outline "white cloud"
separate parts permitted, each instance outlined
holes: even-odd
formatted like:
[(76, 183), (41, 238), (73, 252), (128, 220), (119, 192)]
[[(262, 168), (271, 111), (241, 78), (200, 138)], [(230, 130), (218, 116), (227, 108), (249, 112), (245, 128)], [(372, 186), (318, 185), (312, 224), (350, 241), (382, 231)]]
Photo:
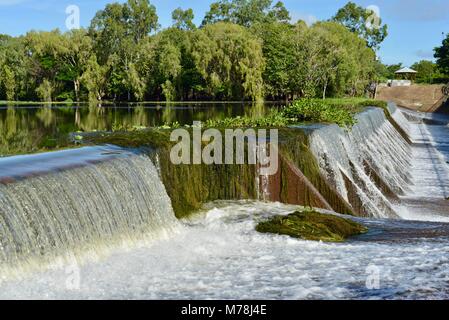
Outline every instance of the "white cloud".
[(416, 56), (423, 59), (433, 59), (434, 57), (434, 53), (433, 51), (429, 51), (423, 50), (420, 49), (415, 52)]

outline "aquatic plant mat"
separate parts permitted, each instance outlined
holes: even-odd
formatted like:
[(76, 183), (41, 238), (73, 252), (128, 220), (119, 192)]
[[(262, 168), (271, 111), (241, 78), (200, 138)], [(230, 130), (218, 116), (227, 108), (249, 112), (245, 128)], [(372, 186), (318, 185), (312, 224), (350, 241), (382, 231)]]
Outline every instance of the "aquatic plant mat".
[(367, 232), (369, 229), (358, 223), (333, 215), (319, 213), (311, 210), (307, 210), (302, 212), (296, 212), (286, 216), (275, 216), (266, 222), (261, 222), (256, 226), (256, 230), (261, 233), (271, 233), (281, 235), (287, 235), (296, 238), (307, 240), (330, 242), (342, 242), (352, 236), (359, 235)]

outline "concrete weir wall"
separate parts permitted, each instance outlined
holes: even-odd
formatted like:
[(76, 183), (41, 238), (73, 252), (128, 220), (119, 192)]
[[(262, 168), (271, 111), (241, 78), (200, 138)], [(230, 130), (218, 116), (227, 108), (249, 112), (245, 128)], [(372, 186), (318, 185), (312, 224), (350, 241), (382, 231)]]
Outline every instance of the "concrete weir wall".
[(384, 101), (396, 103), (398, 106), (422, 112), (444, 112), (446, 108), (445, 105), (447, 98), (444, 93), (445, 85), (413, 85), (406, 87), (395, 87), (379, 86), (377, 92), (376, 99)]
[[(185, 217), (201, 208), (205, 203), (217, 200), (256, 200), (278, 202), (321, 208), (344, 214), (386, 218), (396, 216), (391, 202), (409, 185), (407, 173), (409, 168), (410, 146), (407, 137), (407, 121), (399, 111), (391, 104), (389, 112), (378, 108), (368, 108), (357, 116), (357, 124), (350, 130), (341, 128), (335, 125), (314, 125), (279, 129), (278, 161), (279, 169), (275, 175), (263, 176), (257, 165), (174, 165), (170, 160), (171, 143), (167, 143), (170, 132), (150, 131), (131, 133), (117, 133), (105, 136), (99, 136), (91, 141), (97, 145), (115, 145), (126, 149), (99, 150), (95, 149), (92, 156), (88, 149), (70, 151), (69, 162), (65, 156), (65, 152), (43, 154), (35, 157), (44, 158), (45, 167), (38, 167), (27, 165), (28, 157), (23, 157), (13, 161), (23, 161), (22, 172), (7, 171), (0, 175), (0, 185), (14, 185), (16, 181), (26, 184), (34, 177), (47, 176), (55, 171), (74, 172), (80, 167), (95, 165), (98, 161), (108, 163), (116, 158), (128, 155), (134, 160), (134, 150), (140, 155), (149, 159), (148, 163), (153, 163), (168, 196), (177, 218)], [(24, 169), (29, 167), (34, 170), (29, 172)], [(81, 152), (76, 158), (72, 155)], [(60, 176), (54, 174), (55, 180)]]
[(401, 112), (391, 105), (389, 112), (376, 108), (369, 108), (357, 116), (358, 123), (349, 131), (334, 125), (327, 125), (281, 129), (279, 133), (279, 169), (275, 175), (262, 176), (255, 165), (172, 165), (168, 159), (167, 151), (158, 152), (163, 181), (172, 200), (173, 206), (178, 217), (183, 217), (200, 208), (203, 203), (216, 200), (233, 200), (252, 199), (301, 205), (332, 210), (339, 213), (360, 216), (387, 218), (397, 217), (392, 204), (409, 184), (408, 174), (410, 151), (410, 143), (407, 137), (406, 121)]

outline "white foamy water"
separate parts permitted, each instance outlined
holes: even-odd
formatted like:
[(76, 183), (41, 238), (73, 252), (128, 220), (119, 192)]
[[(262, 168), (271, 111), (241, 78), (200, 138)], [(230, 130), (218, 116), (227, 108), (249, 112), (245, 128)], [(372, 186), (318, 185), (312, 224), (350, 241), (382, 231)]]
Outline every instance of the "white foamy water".
[[(358, 123), (348, 132), (336, 126), (327, 126), (313, 132), (311, 136), (311, 148), (319, 163), (322, 172), (336, 189), (350, 203), (347, 179), (363, 205), (365, 214), (379, 218), (385, 217), (412, 220), (449, 222), (449, 164), (449, 136), (448, 117), (436, 114), (431, 115), (401, 110), (390, 104), (390, 114), (411, 140), (411, 146), (407, 142), (387, 119), (381, 109), (369, 109), (357, 116)], [(400, 202), (386, 197), (366, 170), (367, 163), (371, 167), (387, 186), (399, 196)]]
[[(137, 241), (157, 239), (167, 234), (173, 234), (178, 225), (168, 196), (156, 168), (148, 156), (136, 154), (114, 147), (89, 147), (79, 149), (45, 154), (13, 157), (0, 159), (0, 177), (4, 182), (0, 184), (0, 281), (30, 271), (67, 260), (81, 261), (88, 259), (94, 259), (99, 255), (106, 255), (119, 247), (136, 246)], [(14, 169), (8, 170), (9, 165)]]
[(345, 130), (335, 125), (325, 126), (313, 132), (310, 139), (311, 149), (318, 161), (322, 173), (345, 200), (351, 202), (348, 183), (356, 194), (362, 204), (364, 213), (369, 216), (379, 218), (398, 218), (391, 202), (376, 185), (366, 168), (368, 164), (394, 193), (404, 193), (408, 186), (408, 174), (411, 158), (411, 149), (407, 142), (386, 118), (383, 110), (371, 107), (357, 116), (357, 124), (350, 130)]
[[(401, 204), (396, 205), (396, 210), (401, 218), (410, 220), (433, 221), (440, 221), (449, 222), (449, 212), (448, 208), (449, 202), (449, 166), (447, 162), (449, 159), (449, 127), (446, 125), (448, 121), (446, 116), (437, 114), (431, 115), (408, 111), (403, 111), (410, 120), (406, 124), (409, 136), (413, 143), (412, 148), (412, 159), (409, 174), (411, 178), (411, 184), (405, 195), (401, 196)], [(405, 118), (396, 114), (395, 118), (398, 123), (405, 123), (401, 118)], [(425, 119), (430, 121), (423, 121)]]
[[(409, 145), (390, 123), (386, 123), (382, 111), (372, 108), (359, 116), (359, 123), (350, 133), (333, 126), (319, 130), (313, 135), (312, 147), (323, 171), (345, 199), (349, 197), (343, 174), (352, 184), (372, 217), (393, 217), (427, 222), (380, 219), (358, 219), (370, 228), (369, 233), (342, 244), (331, 244), (298, 240), (283, 236), (260, 234), (255, 231), (256, 223), (276, 214), (289, 214), (299, 207), (273, 203), (251, 202), (219, 202), (212, 204), (193, 220), (179, 223), (174, 219), (170, 204), (158, 175), (157, 169), (148, 158), (132, 155), (117, 158), (108, 163), (91, 165), (44, 179), (40, 176), (29, 179), (33, 183), (17, 182), (1, 187), (3, 205), (13, 205), (18, 218), (28, 223), (37, 218), (46, 238), (30, 241), (33, 230), (13, 219), (17, 233), (1, 241), (14, 248), (13, 253), (38, 247), (45, 251), (52, 247), (64, 249), (59, 238), (88, 235), (98, 238), (98, 246), (104, 250), (99, 230), (106, 227), (125, 230), (121, 247), (112, 244), (108, 254), (84, 264), (59, 265), (48, 271), (31, 274), (21, 280), (6, 280), (0, 284), (0, 299), (287, 299), (449, 299), (449, 228), (447, 211), (448, 183), (449, 128), (443, 123), (422, 123), (417, 115), (407, 115), (412, 121), (407, 120), (399, 110), (393, 109), (393, 118), (410, 135), (413, 145)], [(363, 168), (365, 161), (370, 164), (393, 190), (402, 193), (400, 205), (385, 197)], [(91, 229), (83, 227), (82, 203), (77, 200), (78, 196), (85, 199), (87, 212), (98, 213), (101, 217)], [(63, 225), (64, 218), (58, 208), (62, 203), (75, 213), (69, 220), (75, 233), (60, 232), (56, 225)], [(166, 230), (165, 237), (145, 242), (145, 234), (133, 234), (134, 226), (143, 226), (151, 236), (158, 230)], [(84, 185), (82, 193), (76, 197), (69, 181), (78, 181)], [(102, 193), (95, 193), (92, 182), (99, 179), (107, 182)], [(55, 198), (48, 196), (39, 198), (39, 194), (55, 194), (54, 184), (64, 191)], [(46, 205), (53, 209), (39, 218), (28, 213), (42, 211)], [(32, 197), (40, 199), (37, 206), (31, 206)], [(81, 178), (87, 176), (92, 178), (91, 185)], [(0, 259), (11, 260), (9, 252)], [(138, 207), (152, 213), (148, 217)], [(123, 200), (112, 203), (113, 197)], [(149, 218), (142, 223), (142, 216)]]
[[(80, 289), (67, 290), (67, 282), (73, 269), (64, 269), (38, 274), (21, 282), (5, 283), (0, 289), (0, 298), (63, 299), (276, 299), (322, 299), (379, 298), (394, 299), (421, 298), (449, 298), (449, 245), (447, 237), (431, 237), (426, 239), (423, 235), (412, 236), (414, 229), (406, 224), (394, 226), (384, 221), (367, 221), (372, 231), (364, 238), (344, 244), (331, 244), (303, 241), (281, 236), (259, 234), (254, 229), (257, 222), (274, 214), (284, 214), (294, 211), (297, 207), (256, 202), (225, 202), (217, 204), (205, 213), (186, 225), (184, 231), (168, 240), (162, 240), (147, 248), (142, 248), (126, 253), (118, 253), (102, 262), (82, 266), (79, 270)], [(369, 276), (379, 274), (379, 289), (369, 289), (366, 282), (371, 283)], [(440, 229), (441, 225), (425, 225), (430, 233)], [(410, 228), (408, 239), (404, 239), (402, 232)], [(392, 230), (381, 231), (386, 226)], [(415, 226), (420, 230), (424, 226)], [(398, 236), (394, 236), (396, 229)]]

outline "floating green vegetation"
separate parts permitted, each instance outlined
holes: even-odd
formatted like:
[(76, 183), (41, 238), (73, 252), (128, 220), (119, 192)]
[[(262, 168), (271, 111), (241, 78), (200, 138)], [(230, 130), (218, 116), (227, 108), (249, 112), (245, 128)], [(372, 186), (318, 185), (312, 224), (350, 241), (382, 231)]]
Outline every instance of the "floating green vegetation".
[(343, 105), (333, 104), (318, 100), (298, 100), (283, 110), (283, 115), (293, 121), (300, 122), (316, 122), (335, 123), (342, 127), (352, 127), (356, 122), (354, 117), (355, 113), (351, 110)]
[(309, 99), (298, 100), (291, 105), (282, 110), (284, 117), (297, 122), (335, 123), (342, 127), (347, 127), (349, 128), (356, 124), (355, 115), (367, 107), (379, 107), (387, 110), (387, 102), (368, 99), (354, 98), (349, 99), (329, 99), (325, 100)]
[[(355, 115), (360, 112), (365, 108), (370, 106), (375, 107), (380, 107), (387, 111), (387, 102), (361, 98), (351, 98), (349, 99), (328, 99), (324, 100), (314, 99), (304, 99), (298, 100), (280, 110), (271, 110), (267, 115), (260, 117), (234, 117), (217, 120), (210, 120), (206, 122), (205, 127), (214, 128), (221, 128), (268, 127), (275, 127), (279, 128), (306, 122), (323, 123), (335, 123), (342, 127), (349, 128), (356, 124)], [(167, 128), (177, 128), (167, 124)]]
[(260, 117), (255, 118), (247, 116), (243, 117), (239, 117), (227, 118), (220, 120), (208, 120), (205, 125), (205, 127), (214, 128), (229, 128), (260, 127), (285, 127), (292, 123), (291, 119), (287, 119), (284, 115), (282, 111), (275, 110), (271, 110), (266, 116)]
[(261, 233), (269, 233), (289, 236), (305, 240), (332, 242), (342, 242), (352, 236), (359, 235), (367, 232), (369, 230), (366, 227), (353, 221), (333, 215), (326, 214), (322, 214), (312, 210), (306, 210), (302, 212), (296, 212), (287, 216), (276, 216), (267, 221), (259, 223), (256, 227), (256, 230)]

